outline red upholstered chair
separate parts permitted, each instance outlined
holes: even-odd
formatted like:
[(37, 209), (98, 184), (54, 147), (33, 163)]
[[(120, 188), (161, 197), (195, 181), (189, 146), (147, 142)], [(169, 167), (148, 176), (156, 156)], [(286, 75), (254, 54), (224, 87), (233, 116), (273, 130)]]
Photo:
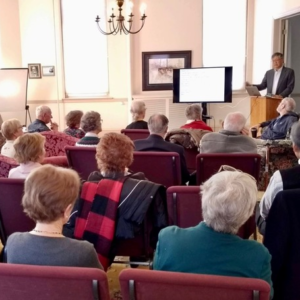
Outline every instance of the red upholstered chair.
[(167, 187), (174, 185), (181, 185), (181, 176), (180, 157), (178, 153), (172, 152), (160, 152), (148, 151), (144, 152), (140, 151), (134, 151), (134, 159), (132, 164), (129, 169), (135, 172), (143, 172), (148, 180), (157, 183), (161, 184)]
[(34, 266), (30, 265), (0, 264), (0, 279), (1, 300), (21, 300), (25, 299), (36, 300), (90, 300), (98, 299), (105, 300), (110, 300), (107, 277), (104, 271), (98, 269), (92, 268), (64, 267)]
[(87, 179), (91, 172), (99, 170), (98, 169), (96, 159), (95, 157), (96, 153), (96, 148), (94, 147), (84, 147), (70, 146), (66, 146), (65, 148), (65, 152), (67, 156), (69, 166), (73, 169), (78, 172), (79, 176), (84, 180), (88, 180)]
[[(199, 186), (172, 186), (167, 189), (167, 203), (168, 213), (169, 225), (177, 225), (178, 227), (185, 228), (196, 226), (198, 224), (203, 221), (200, 188)], [(238, 230), (240, 231), (236, 234), (242, 238), (247, 239), (255, 232), (256, 227), (255, 222), (255, 218), (254, 213), (243, 226)]]
[(196, 148), (189, 149), (185, 148), (184, 147), (184, 151), (186, 160), (187, 167), (190, 173), (194, 172), (196, 169), (196, 157), (199, 153), (198, 149)]
[(17, 167), (19, 164), (12, 158), (7, 157), (0, 154), (0, 178), (7, 178), (9, 173), (10, 169)]
[(65, 150), (64, 150), (66, 146), (75, 146), (76, 142), (80, 139), (73, 137), (61, 132), (45, 131), (40, 133), (45, 137), (45, 145), (46, 157), (57, 156), (65, 156)]
[(123, 129), (122, 128), (121, 133), (127, 136), (132, 140), (145, 139), (150, 135), (149, 130), (141, 129)]
[[(8, 178), (8, 176), (10, 169), (14, 168), (19, 166), (18, 162), (15, 159), (0, 155), (0, 178)], [(43, 164), (51, 164), (57, 166), (66, 167), (68, 166), (68, 162), (66, 156), (55, 156), (50, 157), (46, 157), (42, 163)]]
[(168, 299), (177, 300), (190, 300), (194, 299), (205, 300), (231, 300), (235, 299), (242, 300), (269, 300), (270, 288), (268, 283), (260, 279), (207, 275), (193, 274), (170, 272), (146, 270), (130, 269), (124, 269), (120, 274), (119, 278), (123, 300), (164, 300)]
[(259, 154), (241, 153), (201, 153), (197, 155), (196, 160), (197, 180), (197, 184), (201, 184), (208, 179), (213, 175), (218, 172), (219, 168), (223, 165), (228, 165), (240, 170), (253, 176), (258, 182), (259, 178), (260, 163), (261, 157)]
[(6, 240), (9, 235), (15, 232), (24, 232), (32, 230), (34, 228), (35, 224), (30, 218), (26, 216), (21, 205), (24, 187), (24, 179), (14, 179), (0, 178), (0, 189), (1, 193), (0, 200), (0, 237), (4, 245), (6, 242)]

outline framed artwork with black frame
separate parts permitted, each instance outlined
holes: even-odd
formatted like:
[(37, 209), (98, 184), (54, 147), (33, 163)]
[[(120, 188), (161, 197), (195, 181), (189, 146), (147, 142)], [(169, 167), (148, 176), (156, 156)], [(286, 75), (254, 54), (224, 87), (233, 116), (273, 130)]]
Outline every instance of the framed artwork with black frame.
[(28, 64), (29, 76), (30, 79), (40, 79), (41, 77), (41, 64)]
[(191, 51), (162, 51), (158, 52), (142, 52), (142, 91), (167, 90), (172, 90), (173, 86), (173, 69), (187, 68), (191, 68)]

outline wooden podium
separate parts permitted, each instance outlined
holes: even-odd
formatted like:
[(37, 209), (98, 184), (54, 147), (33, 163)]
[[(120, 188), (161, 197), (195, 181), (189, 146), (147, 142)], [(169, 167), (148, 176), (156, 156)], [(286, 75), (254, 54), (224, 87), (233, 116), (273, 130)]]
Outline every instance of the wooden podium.
[(251, 99), (251, 106), (250, 110), (251, 114), (250, 122), (250, 126), (253, 126), (265, 121), (273, 119), (277, 117), (278, 117), (278, 113), (276, 110), (277, 106), (278, 106), (282, 99), (277, 98), (265, 97), (260, 97), (252, 96)]

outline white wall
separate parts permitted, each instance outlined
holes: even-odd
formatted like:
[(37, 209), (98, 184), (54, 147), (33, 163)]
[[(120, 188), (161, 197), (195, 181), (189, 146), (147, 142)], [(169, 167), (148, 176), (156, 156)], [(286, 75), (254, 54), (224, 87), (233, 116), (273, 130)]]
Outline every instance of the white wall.
[[(112, 36), (108, 39), (110, 94), (111, 99), (97, 101), (84, 99), (63, 101), (63, 76), (62, 53), (59, 8), (59, 0), (0, 0), (0, 36), (1, 53), (5, 66), (19, 66), (26, 67), (28, 63), (41, 63), (41, 65), (54, 65), (56, 69), (56, 76), (29, 80), (28, 97), (32, 118), (36, 106), (44, 103), (52, 108), (54, 117), (64, 129), (64, 116), (70, 109), (81, 109), (85, 111), (95, 109), (101, 113), (104, 119), (104, 129), (114, 130), (123, 128), (131, 118), (128, 112), (128, 106), (132, 95), (136, 97), (146, 97), (151, 109), (160, 108), (163, 104), (163, 110), (172, 120), (172, 126), (178, 127), (182, 122), (183, 110), (182, 106), (171, 104), (171, 91), (142, 92), (142, 70), (141, 59), (143, 51), (159, 51), (192, 50), (192, 67), (202, 66), (202, 0), (174, 0), (170, 1), (152, 0), (147, 1), (147, 17), (145, 26), (139, 34), (128, 36)], [(248, 80), (255, 83), (260, 82), (264, 75), (271, 65), (270, 57), (273, 51), (273, 39), (274, 15), (288, 10), (292, 10), (299, 6), (299, 0), (253, 0), (254, 6), (253, 25), (250, 30), (254, 36), (253, 40), (248, 41), (250, 48), (250, 56), (253, 49), (253, 59), (246, 58), (251, 65), (248, 71)], [(245, 93), (234, 95), (232, 104), (223, 105), (215, 104), (209, 106), (209, 113), (215, 116), (215, 123), (218, 128), (219, 121), (223, 119), (228, 112), (238, 110), (244, 113), (247, 118), (250, 113), (249, 99)], [(139, 5), (142, 0), (135, 0), (135, 22), (139, 23)], [(4, 119), (15, 115), (5, 115)], [(209, 123), (213, 126), (213, 120)]]

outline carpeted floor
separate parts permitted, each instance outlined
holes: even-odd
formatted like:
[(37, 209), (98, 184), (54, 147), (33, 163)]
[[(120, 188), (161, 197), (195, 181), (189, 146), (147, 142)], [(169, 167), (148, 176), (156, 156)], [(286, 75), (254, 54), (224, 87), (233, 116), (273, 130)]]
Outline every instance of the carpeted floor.
[[(121, 271), (126, 268), (130, 268), (130, 266), (126, 264), (122, 264), (116, 263), (111, 265), (107, 272), (110, 295), (111, 300), (122, 300), (122, 296), (120, 291), (120, 287), (119, 280), (118, 278)], [(116, 257), (116, 261), (118, 258), (122, 260), (126, 260), (129, 258), (123, 257)], [(144, 266), (140, 266), (137, 268), (149, 269), (148, 267)]]

